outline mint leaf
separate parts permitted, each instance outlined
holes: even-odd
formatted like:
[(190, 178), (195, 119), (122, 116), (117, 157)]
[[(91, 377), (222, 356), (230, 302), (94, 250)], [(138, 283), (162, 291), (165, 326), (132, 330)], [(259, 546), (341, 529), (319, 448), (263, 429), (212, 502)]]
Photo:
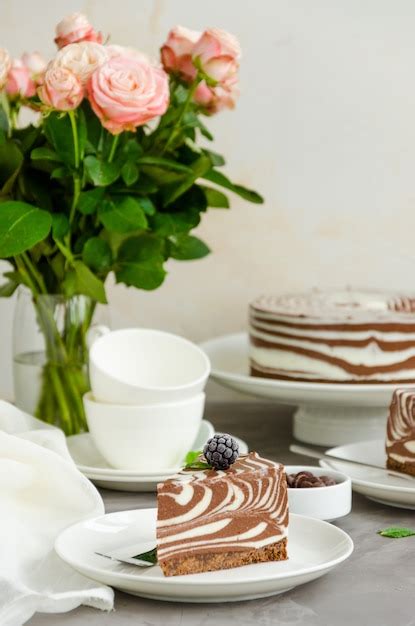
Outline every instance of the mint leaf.
[(211, 465), (205, 461), (200, 461), (199, 458), (203, 454), (201, 450), (196, 451), (189, 451), (185, 458), (185, 464), (184, 469), (196, 470), (213, 469)]
[(200, 461), (196, 461), (192, 463), (185, 466), (184, 469), (195, 470), (213, 469), (212, 468), (212, 467), (209, 463)]
[(198, 460), (199, 456), (202, 455), (202, 451), (200, 450), (196, 451), (189, 451), (186, 456), (185, 459), (185, 463), (188, 464), (192, 464), (194, 461)]
[(131, 558), (155, 564), (157, 563), (157, 548), (155, 548), (151, 550), (141, 554), (133, 556)]
[(378, 531), (378, 534), (385, 537), (392, 538), (401, 538), (411, 536), (415, 536), (415, 530), (407, 528), (394, 527), (390, 527), (383, 530)]

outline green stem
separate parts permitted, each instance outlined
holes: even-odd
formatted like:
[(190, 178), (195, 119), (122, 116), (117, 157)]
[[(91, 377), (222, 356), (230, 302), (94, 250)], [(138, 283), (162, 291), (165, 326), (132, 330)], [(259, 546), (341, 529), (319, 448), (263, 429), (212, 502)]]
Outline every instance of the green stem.
[(187, 97), (183, 104), (181, 112), (177, 121), (172, 127), (172, 130), (162, 151), (162, 155), (167, 151), (173, 141), (176, 137), (178, 129), (180, 129), (181, 124), (186, 113), (192, 100), (197, 87), (201, 81), (201, 79), (198, 75), (190, 86), (188, 92)]
[(33, 279), (25, 265), (23, 260), (21, 256), (15, 256), (15, 260), (17, 268), (24, 280), (24, 284), (28, 286), (34, 295), (38, 295), (38, 289)]
[[(81, 190), (81, 180), (79, 175), (80, 157), (80, 151), (78, 129), (77, 125), (76, 114), (74, 110), (68, 111), (68, 113), (71, 124), (74, 146), (74, 158), (75, 172), (73, 178), (74, 184), (73, 197), (70, 211), (70, 215), (69, 219), (70, 225), (72, 225), (75, 214), (76, 207), (78, 203), (79, 197)], [(68, 235), (68, 244), (70, 241), (70, 235)]]
[(116, 135), (114, 135), (113, 138), (109, 155), (108, 159), (108, 163), (111, 163), (113, 160), (115, 154), (119, 139), (120, 135), (118, 134)]
[(40, 289), (40, 293), (46, 294), (47, 292), (46, 286), (42, 275), (36, 268), (32, 262), (31, 258), (27, 252), (23, 252), (21, 255), (28, 269), (31, 273), (33, 277), (36, 281)]
[(79, 142), (78, 131), (76, 119), (76, 115), (73, 109), (68, 112), (68, 113), (71, 124), (72, 131), (74, 143), (74, 160), (75, 168), (78, 169), (80, 163)]

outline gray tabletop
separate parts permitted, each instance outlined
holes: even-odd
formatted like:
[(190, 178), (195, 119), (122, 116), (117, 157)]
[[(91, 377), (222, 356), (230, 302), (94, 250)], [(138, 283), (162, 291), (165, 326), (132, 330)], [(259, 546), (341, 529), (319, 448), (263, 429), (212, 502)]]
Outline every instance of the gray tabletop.
[[(350, 534), (355, 544), (355, 551), (348, 560), (326, 576), (279, 596), (245, 602), (214, 604), (176, 604), (143, 599), (116, 592), (115, 611), (108, 613), (82, 607), (69, 613), (58, 615), (38, 614), (28, 623), (32, 626), (138, 626), (269, 626), (415, 626), (415, 537), (399, 540), (385, 539), (376, 534), (376, 530), (394, 525), (403, 526), (415, 525), (415, 513), (411, 511), (384, 506), (370, 501), (362, 496), (354, 493), (352, 513), (336, 524)], [(246, 440), (250, 448), (264, 455), (287, 464), (310, 463), (309, 459), (290, 453), (288, 447), (292, 439), (291, 428), (291, 408), (247, 402), (238, 404), (208, 404), (206, 418), (213, 422), (217, 431), (227, 431)], [(136, 494), (101, 490), (107, 512), (155, 506), (154, 494)]]

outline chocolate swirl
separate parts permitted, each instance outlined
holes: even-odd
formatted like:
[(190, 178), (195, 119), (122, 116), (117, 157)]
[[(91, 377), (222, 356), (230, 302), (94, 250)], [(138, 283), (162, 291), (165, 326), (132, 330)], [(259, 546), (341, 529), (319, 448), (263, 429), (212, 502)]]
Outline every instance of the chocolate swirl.
[(251, 373), (257, 376), (294, 380), (321, 382), (415, 382), (415, 298), (387, 292), (345, 290), (341, 291), (315, 291), (304, 294), (274, 297), (262, 296), (250, 304), (250, 351)]
[(386, 451), (388, 456), (399, 463), (415, 464), (415, 390), (407, 389), (398, 389), (394, 391), (389, 413), (387, 426)]
[(279, 541), (287, 536), (288, 514), (286, 479), (283, 466), (260, 457), (257, 453), (252, 452), (245, 456), (241, 456), (228, 471), (206, 470), (202, 471), (182, 472), (164, 483), (158, 485), (158, 509), (157, 532), (158, 556), (161, 561), (191, 554), (217, 553), (259, 548)]

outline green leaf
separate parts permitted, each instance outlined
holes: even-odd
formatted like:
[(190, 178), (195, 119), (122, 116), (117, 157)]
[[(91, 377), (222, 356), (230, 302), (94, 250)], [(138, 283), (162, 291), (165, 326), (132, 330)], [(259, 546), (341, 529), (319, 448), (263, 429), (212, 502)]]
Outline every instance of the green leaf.
[(191, 211), (184, 211), (168, 213), (166, 212), (157, 212), (151, 220), (152, 230), (158, 234), (165, 237), (188, 232), (197, 226), (200, 221), (200, 216), (198, 211), (189, 210)]
[(2, 130), (6, 136), (7, 132), (8, 134), (9, 128), (9, 122), (8, 117), (6, 112), (0, 104), (0, 130)]
[(47, 147), (39, 147), (32, 150), (30, 155), (32, 160), (40, 160), (59, 161), (62, 159), (58, 156), (56, 152)]
[(126, 240), (120, 247), (118, 254), (116, 276), (118, 282), (123, 282), (127, 285), (147, 290), (151, 290), (155, 289), (161, 285), (165, 277), (166, 273), (163, 267), (164, 258), (163, 253), (163, 241), (152, 235), (146, 234)]
[(53, 170), (50, 175), (50, 178), (53, 179), (67, 178), (67, 177), (71, 176), (71, 174), (67, 167), (63, 166), (53, 169)]
[(13, 137), (18, 141), (20, 147), (24, 153), (29, 152), (33, 147), (41, 133), (41, 127), (31, 124), (23, 128), (18, 129), (14, 129), (13, 133)]
[(263, 198), (256, 192), (252, 190), (246, 188), (240, 185), (234, 184), (222, 173), (212, 169), (208, 172), (202, 175), (203, 178), (210, 181), (231, 191), (248, 201), (259, 204), (263, 203)]
[(99, 119), (92, 110), (86, 97), (81, 104), (81, 108), (84, 114), (87, 132), (87, 140), (93, 149), (96, 151), (98, 148), (103, 128), (101, 124)]
[(170, 255), (177, 260), (191, 260), (203, 258), (210, 253), (210, 249), (203, 241), (192, 235), (184, 235), (176, 238), (173, 243), (172, 241)]
[(230, 206), (229, 200), (227, 196), (221, 192), (215, 189), (208, 187), (202, 187), (205, 194), (208, 206), (215, 208), (229, 208)]
[(137, 159), (136, 163), (139, 165), (155, 166), (160, 168), (188, 174), (192, 174), (192, 169), (185, 165), (179, 162), (161, 157), (149, 156), (144, 156)]
[(385, 537), (392, 538), (401, 538), (415, 535), (415, 530), (403, 527), (404, 528), (398, 527), (390, 527), (383, 530), (378, 531), (378, 534)]
[(107, 230), (120, 233), (124, 233), (146, 228), (148, 224), (144, 211), (139, 200), (131, 196), (126, 196), (121, 198), (114, 198), (111, 200), (106, 199), (100, 206), (98, 212), (99, 218)]
[(108, 270), (111, 266), (113, 261), (111, 249), (107, 242), (97, 237), (92, 237), (86, 241), (83, 250), (82, 255), (84, 263), (96, 272), (103, 272)]
[(206, 460), (204, 461), (200, 460), (201, 456), (203, 459), (203, 453), (202, 449), (197, 451), (189, 451), (185, 458), (185, 462), (184, 469), (197, 470), (212, 469), (212, 467)]
[(100, 203), (101, 203), (104, 197), (105, 191), (103, 187), (99, 187), (94, 189), (82, 192), (80, 194), (77, 207), (80, 212), (86, 215), (92, 214)]
[(0, 144), (0, 186), (1, 192), (5, 195), (10, 192), (23, 164), (23, 155), (16, 143), (11, 140), (7, 140)]
[(188, 452), (185, 458), (185, 464), (191, 464), (195, 461), (199, 459), (199, 457), (203, 454), (203, 450), (199, 450), (195, 451), (193, 450)]
[(74, 261), (72, 265), (75, 272), (76, 280), (75, 285), (76, 289), (76, 293), (87, 295), (92, 299), (104, 304), (107, 303), (105, 292), (105, 288), (103, 282), (93, 274), (93, 273), (82, 261)]
[(120, 171), (120, 166), (116, 163), (109, 163), (104, 161), (100, 161), (97, 157), (89, 154), (84, 161), (85, 169), (92, 183), (97, 186), (107, 186), (112, 184), (119, 177)]
[(73, 135), (69, 115), (55, 112), (51, 112), (44, 120), (43, 123), (44, 131), (48, 139), (63, 162), (74, 167), (75, 161)]
[(211, 167), (211, 161), (206, 155), (202, 155), (192, 163), (190, 167), (192, 172), (190, 176), (186, 177), (182, 182), (171, 184), (165, 187), (162, 192), (164, 206), (167, 206), (173, 202), (187, 191), (199, 177), (203, 177)]
[(0, 258), (6, 258), (20, 254), (44, 239), (48, 234), (50, 230), (52, 221), (50, 213), (39, 209), (27, 203), (16, 201), (7, 201), (0, 204)]
[(62, 240), (69, 231), (69, 222), (68, 218), (65, 214), (61, 213), (53, 213), (52, 216), (52, 235), (55, 240)]
[(0, 286), (0, 297), (10, 297), (14, 293), (18, 286), (18, 283), (17, 283), (13, 281), (7, 281), (7, 282)]
[(136, 199), (139, 203), (143, 211), (148, 215), (154, 215), (156, 212), (156, 208), (150, 198), (146, 197), (139, 197), (141, 198), (136, 198)]
[(184, 469), (193, 470), (201, 470), (212, 469), (212, 467), (209, 463), (201, 461), (194, 461), (194, 462), (185, 466)]
[(128, 156), (129, 160), (135, 160), (143, 154), (143, 150), (142, 146), (138, 143), (136, 139), (129, 139), (124, 145), (122, 149), (123, 153)]
[(127, 161), (123, 166), (121, 170), (121, 176), (127, 186), (133, 185), (138, 179), (139, 175), (139, 171), (137, 165), (131, 161)]
[(153, 548), (153, 549), (143, 553), (130, 557), (133, 559), (151, 563), (155, 565), (158, 561), (157, 552), (157, 548)]
[(217, 167), (224, 166), (226, 162), (223, 156), (215, 152), (210, 150), (204, 149), (203, 152), (209, 157), (211, 162), (214, 167)]

